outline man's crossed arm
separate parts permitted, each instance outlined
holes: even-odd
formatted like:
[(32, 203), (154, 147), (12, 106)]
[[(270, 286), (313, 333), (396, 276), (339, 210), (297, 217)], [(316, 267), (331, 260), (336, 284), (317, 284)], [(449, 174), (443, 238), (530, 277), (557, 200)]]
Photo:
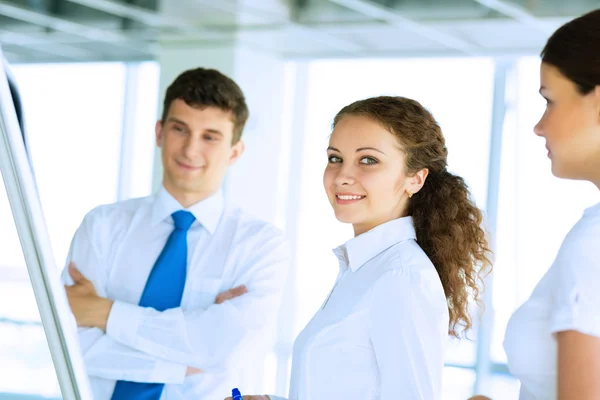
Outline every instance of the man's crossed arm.
[[(93, 283), (89, 280), (77, 269), (75, 264), (71, 262), (68, 267), (68, 272), (74, 283), (73, 285), (64, 285), (71, 310), (75, 318), (78, 327), (97, 328), (106, 333), (107, 323), (114, 301), (98, 295)], [(221, 304), (227, 301), (247, 293), (246, 287), (242, 285), (219, 294), (215, 300), (215, 304)], [(194, 367), (187, 367), (186, 376), (204, 372), (200, 368)]]

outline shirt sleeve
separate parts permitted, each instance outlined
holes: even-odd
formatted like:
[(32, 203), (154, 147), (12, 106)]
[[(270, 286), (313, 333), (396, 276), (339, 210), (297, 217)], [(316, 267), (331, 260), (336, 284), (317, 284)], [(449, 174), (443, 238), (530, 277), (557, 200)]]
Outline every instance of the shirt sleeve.
[[(100, 378), (118, 380), (122, 379), (137, 382), (160, 383), (183, 383), (188, 366), (170, 362), (128, 347), (107, 336), (102, 330), (95, 328), (77, 328), (79, 342), (88, 375)], [(62, 272), (61, 277), (63, 284), (70, 285), (74, 283), (68, 272), (68, 264), (73, 261), (82, 274), (93, 283), (99, 296), (106, 297), (107, 271), (101, 252), (101, 244), (102, 222), (97, 209), (86, 216), (75, 234), (71, 244), (65, 268)], [(73, 317), (73, 325), (77, 324)]]
[(448, 334), (448, 317), (447, 304), (439, 278), (435, 269), (424, 270), (415, 265), (415, 269), (395, 269), (387, 272), (378, 280), (373, 289), (369, 313), (369, 333), (374, 349), (381, 378), (380, 400), (394, 400), (400, 398), (409, 400), (440, 400), (442, 393), (442, 375), (444, 363), (444, 352)]
[(550, 327), (551, 333), (572, 330), (600, 338), (600, 291), (597, 286), (600, 281), (600, 254), (598, 250), (600, 242), (600, 218), (588, 221), (580, 221), (568, 234), (560, 249), (552, 268), (556, 269), (552, 299), (553, 304), (551, 308)]
[(125, 345), (168, 361), (199, 368), (206, 372), (217, 373), (229, 369), (238, 358), (244, 357), (244, 348), (251, 349), (253, 345), (249, 339), (265, 326), (270, 326), (276, 319), (290, 262), (289, 245), (279, 232), (266, 238), (252, 249), (252, 254), (242, 266), (239, 284), (245, 284), (248, 290), (246, 294), (220, 304), (214, 304), (204, 309), (186, 310), (175, 308), (159, 312), (152, 308), (146, 308), (117, 301), (113, 305), (107, 323), (107, 335)]

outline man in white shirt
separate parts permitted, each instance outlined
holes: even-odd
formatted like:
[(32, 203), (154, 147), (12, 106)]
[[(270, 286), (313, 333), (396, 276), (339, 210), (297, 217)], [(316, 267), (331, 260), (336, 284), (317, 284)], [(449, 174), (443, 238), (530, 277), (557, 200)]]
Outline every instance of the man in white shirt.
[(235, 82), (217, 71), (199, 68), (184, 72), (167, 88), (162, 118), (156, 125), (156, 141), (161, 150), (164, 171), (162, 188), (153, 196), (98, 207), (87, 214), (73, 239), (63, 278), (70, 305), (78, 326), (80, 342), (95, 400), (176, 399), (205, 399), (224, 398), (233, 386), (238, 362), (262, 347), (261, 338), (266, 330), (273, 329), (289, 265), (289, 251), (282, 232), (265, 222), (252, 217), (224, 200), (221, 189), (226, 170), (243, 154), (244, 146), (241, 137), (248, 113), (243, 93)]

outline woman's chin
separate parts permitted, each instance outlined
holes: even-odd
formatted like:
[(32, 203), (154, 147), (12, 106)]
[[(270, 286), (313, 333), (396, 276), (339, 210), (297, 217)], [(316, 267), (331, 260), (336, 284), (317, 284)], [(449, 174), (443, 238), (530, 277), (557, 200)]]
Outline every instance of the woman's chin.
[(582, 179), (581, 177), (577, 176), (577, 174), (567, 168), (564, 167), (564, 165), (552, 159), (551, 164), (551, 171), (554, 176), (558, 178), (563, 179), (577, 180)]
[(355, 223), (355, 217), (346, 212), (342, 212), (336, 211), (335, 214), (336, 219), (340, 222), (345, 223), (351, 224)]

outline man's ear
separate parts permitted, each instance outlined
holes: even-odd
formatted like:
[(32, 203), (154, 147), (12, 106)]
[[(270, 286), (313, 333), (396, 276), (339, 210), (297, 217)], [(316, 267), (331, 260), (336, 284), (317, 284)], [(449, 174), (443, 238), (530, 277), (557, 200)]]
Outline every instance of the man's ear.
[(161, 147), (162, 146), (163, 134), (163, 125), (161, 120), (157, 121), (155, 125), (155, 129), (156, 143), (157, 147)]
[(240, 139), (239, 141), (232, 146), (231, 154), (230, 156), (229, 163), (230, 167), (232, 165), (241, 157), (245, 150), (245, 146), (244, 142)]

